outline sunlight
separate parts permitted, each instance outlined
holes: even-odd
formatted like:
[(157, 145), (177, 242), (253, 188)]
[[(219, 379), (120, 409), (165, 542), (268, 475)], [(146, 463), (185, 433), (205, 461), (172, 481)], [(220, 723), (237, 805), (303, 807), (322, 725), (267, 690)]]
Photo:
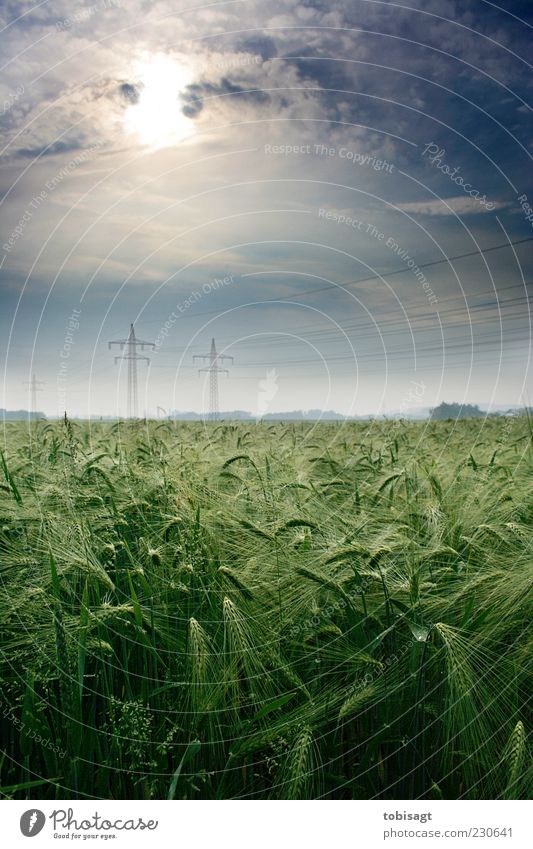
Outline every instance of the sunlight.
[(171, 146), (191, 135), (195, 124), (181, 112), (180, 94), (191, 80), (191, 70), (184, 64), (180, 64), (166, 54), (151, 54), (138, 61), (134, 69), (134, 77), (138, 82), (140, 93), (139, 101), (126, 109), (124, 120), (126, 131), (137, 137), (140, 143), (154, 149)]

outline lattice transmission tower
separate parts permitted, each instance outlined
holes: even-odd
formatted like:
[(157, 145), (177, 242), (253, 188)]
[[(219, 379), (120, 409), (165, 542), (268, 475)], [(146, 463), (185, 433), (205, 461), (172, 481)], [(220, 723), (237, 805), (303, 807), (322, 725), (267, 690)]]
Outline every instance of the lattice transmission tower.
[(134, 325), (131, 323), (129, 334), (126, 339), (115, 340), (107, 342), (110, 350), (114, 345), (120, 346), (121, 350), (126, 352), (114, 358), (115, 364), (119, 361), (127, 360), (128, 366), (128, 383), (127, 404), (128, 418), (137, 418), (138, 400), (137, 375), (137, 363), (144, 360), (147, 364), (151, 360), (145, 356), (139, 356), (137, 353), (137, 348), (144, 350), (145, 348), (154, 349), (156, 344), (139, 339), (135, 336)]
[(203, 355), (194, 355), (193, 361), (200, 360), (209, 362), (205, 368), (199, 369), (199, 374), (206, 373), (209, 375), (209, 418), (216, 421), (219, 417), (219, 405), (218, 374), (229, 374), (228, 369), (219, 367), (219, 362), (227, 360), (233, 362), (233, 357), (219, 354), (216, 349), (215, 339), (212, 337), (210, 353)]
[(38, 381), (33, 373), (31, 381), (25, 383), (25, 385), (29, 387), (30, 401), (30, 413), (34, 415), (37, 413), (37, 391), (43, 391), (41, 387), (46, 384), (42, 381)]

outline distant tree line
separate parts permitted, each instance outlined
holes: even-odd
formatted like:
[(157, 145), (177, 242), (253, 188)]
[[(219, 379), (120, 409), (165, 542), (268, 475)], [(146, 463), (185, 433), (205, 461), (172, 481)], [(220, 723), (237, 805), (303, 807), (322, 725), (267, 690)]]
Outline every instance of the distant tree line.
[(440, 406), (430, 409), (430, 418), (435, 420), (452, 419), (473, 418), (482, 417), (486, 415), (477, 405), (441, 402)]
[(29, 419), (46, 419), (46, 415), (42, 412), (36, 411), (37, 412), (32, 412), (23, 409), (15, 410), (7, 410), (2, 408), (0, 411), (0, 420), (11, 421)]

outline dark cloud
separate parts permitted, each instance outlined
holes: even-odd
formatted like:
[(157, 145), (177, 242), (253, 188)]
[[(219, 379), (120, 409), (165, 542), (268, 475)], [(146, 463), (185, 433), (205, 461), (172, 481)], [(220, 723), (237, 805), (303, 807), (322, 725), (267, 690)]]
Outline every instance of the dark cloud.
[(62, 141), (60, 140), (48, 145), (29, 148), (19, 148), (16, 152), (19, 157), (33, 159), (38, 157), (51, 156), (58, 154), (68, 154), (82, 150), (86, 148), (86, 143), (80, 140), (68, 141)]
[(237, 47), (237, 52), (242, 51), (260, 56), (265, 61), (278, 55), (278, 51), (274, 40), (268, 36), (264, 36), (257, 35), (248, 38), (242, 41)]
[(203, 110), (205, 99), (212, 98), (231, 96), (235, 95), (249, 102), (257, 104), (263, 104), (269, 101), (269, 95), (263, 91), (256, 89), (250, 90), (231, 82), (227, 77), (223, 77), (219, 83), (201, 82), (190, 84), (181, 96), (185, 103), (182, 110), (183, 114), (190, 118), (197, 116)]
[(25, 103), (20, 103), (16, 100), (12, 98), (8, 98), (2, 102), (0, 100), (0, 107), (3, 106), (3, 110), (0, 114), (0, 130), (3, 134), (12, 129), (16, 130), (21, 124), (32, 108), (31, 104)]
[[(332, 120), (344, 120), (348, 117), (345, 111), (339, 109), (337, 103), (338, 98), (334, 92), (349, 92), (357, 89), (356, 81), (352, 67), (328, 58), (320, 59), (310, 56), (303, 55), (295, 58), (287, 57), (283, 61), (295, 67), (302, 82), (314, 84), (317, 88), (316, 96), (321, 98), (321, 104), (325, 115)], [(354, 117), (361, 118), (361, 108), (360, 103), (354, 110)], [(343, 98), (344, 103), (347, 98)]]
[(140, 93), (138, 87), (131, 83), (125, 82), (127, 83), (122, 83), (119, 87), (119, 92), (122, 99), (129, 105), (138, 103), (140, 97)]
[(326, 59), (317, 59), (311, 55), (292, 58), (288, 56), (285, 61), (295, 66), (298, 70), (299, 75), (302, 80), (314, 81), (318, 83), (321, 87), (331, 89), (346, 89), (353, 86), (353, 75), (347, 71), (347, 66), (340, 62)]

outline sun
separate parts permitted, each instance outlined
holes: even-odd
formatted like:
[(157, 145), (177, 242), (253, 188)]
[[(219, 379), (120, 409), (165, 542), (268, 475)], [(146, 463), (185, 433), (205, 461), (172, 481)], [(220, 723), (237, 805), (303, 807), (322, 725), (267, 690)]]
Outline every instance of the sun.
[(191, 135), (194, 127), (193, 122), (182, 113), (180, 94), (191, 80), (192, 74), (185, 61), (177, 61), (165, 53), (145, 55), (135, 64), (132, 75), (139, 93), (139, 100), (127, 108), (124, 117), (124, 125), (127, 132), (135, 136), (141, 144), (154, 149), (171, 146)]

